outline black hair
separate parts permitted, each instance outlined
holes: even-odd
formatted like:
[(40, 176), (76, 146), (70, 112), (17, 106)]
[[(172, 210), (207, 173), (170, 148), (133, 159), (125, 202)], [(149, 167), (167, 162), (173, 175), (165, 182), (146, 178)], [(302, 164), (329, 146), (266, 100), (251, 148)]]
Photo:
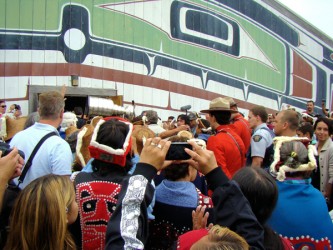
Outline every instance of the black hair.
[[(128, 125), (122, 122), (115, 119), (110, 119), (102, 124), (97, 134), (96, 140), (98, 143), (106, 145), (115, 149), (119, 149), (123, 148), (123, 145), (126, 139), (127, 134), (129, 133), (129, 129)], [(130, 153), (127, 153), (125, 167), (122, 167), (116, 164), (104, 162), (97, 159), (95, 159), (92, 163), (93, 168), (94, 172), (98, 172), (103, 175), (105, 175), (110, 172), (114, 170), (123, 172), (125, 174), (130, 170), (132, 166)]]
[(202, 123), (205, 127), (205, 128), (209, 128), (210, 126), (210, 122), (207, 120), (202, 118), (200, 119)]
[(235, 174), (232, 179), (237, 182), (241, 189), (244, 195), (248, 200), (251, 206), (252, 210), (261, 224), (264, 224), (271, 215), (276, 205), (278, 197), (278, 189), (275, 181), (269, 173), (263, 169), (259, 168), (248, 167), (244, 167), (239, 170)]
[(214, 116), (216, 120), (216, 122), (220, 125), (225, 125), (230, 124), (231, 112), (227, 111), (212, 111), (211, 113), (210, 111), (210, 116)]
[(316, 128), (319, 122), (324, 122), (328, 127), (329, 135), (332, 135), (333, 133), (333, 129), (332, 122), (331, 120), (327, 118), (321, 117), (322, 118), (318, 118), (315, 123), (314, 126), (314, 130), (316, 130)]
[[(180, 163), (175, 164), (172, 164), (167, 167), (163, 170), (164, 172), (165, 178), (172, 181), (175, 181), (179, 179), (183, 178), (187, 176), (189, 172), (189, 164), (187, 163)], [(173, 136), (168, 139), (168, 140), (172, 142), (185, 142), (189, 139), (188, 138), (176, 136)]]
[(308, 132), (310, 136), (310, 138), (312, 138), (314, 133), (314, 129), (312, 125), (309, 123), (304, 123), (296, 130), (298, 130), (304, 134), (306, 134)]
[(178, 116), (177, 119), (177, 120), (180, 119), (185, 121), (185, 125), (190, 125), (190, 120), (188, 116), (184, 114), (182, 114)]
[(18, 110), (22, 110), (21, 109), (20, 105), (16, 104), (14, 104), (14, 109)]
[(75, 107), (74, 108), (74, 113), (77, 115), (82, 115), (83, 114), (83, 110), (82, 107), (78, 106), (77, 106)]
[(277, 203), (278, 195), (278, 189), (275, 181), (271, 175), (265, 170), (261, 168), (244, 167), (235, 173), (232, 179), (237, 182), (242, 192), (249, 202), (253, 212), (264, 229), (264, 243), (265, 249), (270, 249), (283, 250), (284, 248), (279, 235), (274, 232), (270, 227), (265, 224), (271, 215)]

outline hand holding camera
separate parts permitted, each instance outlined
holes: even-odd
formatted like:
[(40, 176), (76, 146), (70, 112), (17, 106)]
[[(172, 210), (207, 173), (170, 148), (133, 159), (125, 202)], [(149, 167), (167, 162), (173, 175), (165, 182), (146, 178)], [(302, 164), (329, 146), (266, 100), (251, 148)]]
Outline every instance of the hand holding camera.
[(4, 180), (8, 181), (21, 175), (22, 169), (24, 164), (24, 160), (22, 156), (19, 154), (19, 150), (15, 148), (5, 151), (5, 154), (3, 154), (3, 151), (0, 151), (0, 169), (1, 173), (0, 177)]
[(189, 140), (188, 143), (192, 146), (193, 150), (191, 150), (187, 148), (185, 148), (186, 153), (190, 155), (192, 159), (188, 161), (193, 161), (192, 166), (196, 166), (196, 167), (199, 171), (205, 175), (212, 171), (214, 169), (218, 167), (218, 165), (214, 154), (212, 151), (204, 149), (201, 147), (194, 141)]

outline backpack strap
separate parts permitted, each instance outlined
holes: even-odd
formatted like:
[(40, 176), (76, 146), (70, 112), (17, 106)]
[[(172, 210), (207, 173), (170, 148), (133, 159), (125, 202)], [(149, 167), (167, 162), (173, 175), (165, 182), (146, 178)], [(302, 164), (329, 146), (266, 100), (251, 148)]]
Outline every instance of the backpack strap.
[(29, 170), (32, 164), (33, 159), (35, 155), (39, 149), (40, 147), (44, 142), (46, 140), (50, 137), (58, 134), (54, 131), (47, 134), (43, 137), (41, 139), (35, 147), (30, 156), (27, 162), (26, 163), (21, 175), (20, 176), (18, 180), (17, 188), (23, 182), (28, 170)]

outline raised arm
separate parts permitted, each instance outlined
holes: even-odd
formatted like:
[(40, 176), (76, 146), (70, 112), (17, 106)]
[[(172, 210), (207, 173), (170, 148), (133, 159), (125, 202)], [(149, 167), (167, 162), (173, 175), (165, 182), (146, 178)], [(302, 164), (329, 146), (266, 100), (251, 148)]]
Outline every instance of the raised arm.
[(133, 175), (126, 177), (122, 184), (122, 188), (118, 200), (116, 209), (112, 215), (108, 224), (106, 235), (106, 249), (144, 249), (144, 245), (148, 237), (148, 221), (147, 208), (151, 202), (154, 192), (154, 188), (150, 183), (152, 179), (156, 174), (158, 170), (162, 168), (165, 157), (170, 145), (170, 142), (161, 141), (160, 137), (152, 139), (148, 139), (145, 144), (140, 157), (140, 161), (137, 165)]

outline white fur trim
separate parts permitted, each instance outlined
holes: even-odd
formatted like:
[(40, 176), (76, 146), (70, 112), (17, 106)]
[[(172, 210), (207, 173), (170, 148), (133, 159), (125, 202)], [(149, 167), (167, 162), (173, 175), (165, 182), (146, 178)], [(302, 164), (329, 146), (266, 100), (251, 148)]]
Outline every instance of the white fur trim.
[(275, 137), (273, 140), (275, 145), (274, 148), (274, 160), (270, 167), (270, 173), (274, 176), (275, 176), (277, 180), (282, 181), (284, 181), (286, 177), (285, 174), (287, 172), (294, 172), (309, 171), (315, 169), (317, 166), (316, 159), (315, 161), (315, 156), (317, 153), (315, 146), (311, 145), (308, 145), (308, 154), (309, 162), (306, 164), (301, 164), (298, 168), (294, 169), (289, 167), (285, 165), (280, 166), (279, 171), (276, 171), (276, 166), (277, 164), (280, 160), (280, 149), (281, 147), (284, 142), (297, 141), (308, 140), (308, 138), (304, 137), (303, 138), (297, 137), (291, 137), (281, 136), (279, 137)]
[(76, 128), (76, 123), (78, 119), (77, 118), (75, 114), (71, 112), (65, 112), (63, 115), (63, 119), (61, 125), (62, 128), (66, 128), (70, 126), (75, 126)]
[(80, 162), (82, 167), (86, 166), (86, 163), (82, 154), (81, 151), (83, 140), (83, 138), (88, 129), (86, 128), (88, 127), (83, 127), (81, 131), (78, 133), (77, 138), (76, 150), (76, 154)]
[(129, 122), (125, 122), (120, 120), (120, 122), (122, 122), (128, 125), (129, 127), (129, 131), (127, 135), (124, 143), (122, 148), (120, 149), (114, 149), (108, 146), (103, 144), (99, 144), (96, 140), (98, 132), (100, 128), (100, 126), (106, 121), (103, 119), (101, 119), (97, 124), (94, 130), (93, 135), (91, 140), (90, 145), (102, 150), (110, 154), (117, 155), (124, 155), (129, 144), (131, 137), (133, 128), (133, 124)]

